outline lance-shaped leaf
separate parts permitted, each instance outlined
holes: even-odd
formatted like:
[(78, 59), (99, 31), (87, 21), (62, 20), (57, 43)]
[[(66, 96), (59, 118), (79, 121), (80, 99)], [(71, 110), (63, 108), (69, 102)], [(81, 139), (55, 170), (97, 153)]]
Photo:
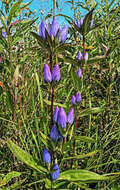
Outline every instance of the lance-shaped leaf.
[(22, 149), (18, 146), (12, 142), (13, 141), (9, 139), (7, 142), (7, 144), (10, 149), (17, 158), (30, 167), (34, 169), (40, 173), (46, 174), (44, 173), (48, 171), (43, 167), (37, 164), (37, 162), (35, 162), (33, 158), (29, 153)]
[(37, 40), (40, 46), (44, 49), (48, 48), (48, 47), (45, 40), (42, 40), (44, 39), (37, 34), (38, 33), (32, 32), (31, 33)]
[(92, 183), (92, 182), (105, 181), (109, 179), (110, 178), (102, 175), (100, 175), (98, 174), (90, 171), (79, 169), (81, 170), (68, 170), (64, 172), (61, 173), (59, 179), (60, 180), (66, 180), (71, 182), (75, 182), (78, 181)]
[(13, 172), (9, 172), (2, 180), (1, 182), (0, 180), (0, 187), (4, 186), (5, 185), (14, 178), (17, 177), (18, 177), (22, 174), (20, 172), (12, 171)]

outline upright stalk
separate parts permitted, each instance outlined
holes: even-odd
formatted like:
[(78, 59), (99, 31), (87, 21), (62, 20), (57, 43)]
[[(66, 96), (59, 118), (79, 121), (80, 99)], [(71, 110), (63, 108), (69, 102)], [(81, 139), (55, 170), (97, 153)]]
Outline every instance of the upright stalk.
[[(54, 88), (52, 84), (51, 87), (51, 128), (53, 125), (53, 110), (54, 96)], [(52, 54), (50, 54), (50, 70), (52, 74), (53, 68), (53, 61)]]

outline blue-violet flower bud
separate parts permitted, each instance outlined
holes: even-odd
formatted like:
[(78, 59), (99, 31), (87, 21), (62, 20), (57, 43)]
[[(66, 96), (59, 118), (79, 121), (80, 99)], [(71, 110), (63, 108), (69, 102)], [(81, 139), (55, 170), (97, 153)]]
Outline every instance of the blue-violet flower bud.
[(64, 25), (60, 33), (61, 37), (61, 41), (62, 43), (66, 40), (68, 32), (68, 26), (66, 25)]
[(57, 105), (53, 114), (53, 122), (57, 122), (58, 113), (59, 109)]
[[(48, 29), (47, 24), (43, 21), (42, 21), (39, 28), (39, 34), (45, 41), (46, 36), (45, 33), (45, 29), (48, 31)], [(49, 33), (50, 32), (48, 32), (48, 33)]]
[(55, 164), (53, 168), (53, 170), (57, 170), (52, 173), (51, 174), (52, 180), (57, 180), (58, 179), (60, 174), (60, 170), (58, 164)]
[(67, 121), (71, 126), (73, 124), (74, 120), (74, 109), (72, 108), (69, 112), (67, 116)]
[(88, 52), (86, 52), (84, 58), (86, 62), (88, 59)]
[(59, 29), (59, 26), (55, 18), (53, 18), (53, 19), (50, 30), (50, 36), (51, 36), (55, 37)]
[(83, 23), (83, 18), (80, 18), (80, 25), (84, 24)]
[(92, 18), (90, 25), (91, 28), (94, 24), (94, 20)]
[(77, 53), (77, 59), (80, 60), (82, 59), (82, 54), (79, 50)]
[(5, 39), (6, 37), (6, 32), (2, 32), (2, 35)]
[(51, 156), (47, 149), (45, 148), (44, 147), (43, 154), (43, 159), (45, 163), (50, 164), (51, 162)]
[(59, 136), (59, 132), (56, 125), (54, 125), (51, 130), (50, 133), (50, 138), (55, 142), (58, 140)]
[(66, 127), (67, 117), (65, 112), (63, 108), (62, 107), (59, 109), (58, 116), (58, 120), (57, 121), (58, 125), (59, 125), (63, 128), (65, 128)]
[(72, 105), (75, 105), (76, 103), (76, 99), (74, 95), (72, 97)]
[(80, 28), (80, 20), (78, 19), (77, 18), (76, 23), (77, 27)]
[(52, 81), (52, 77), (48, 64), (46, 64), (44, 65), (43, 74), (45, 82), (51, 82)]
[(57, 63), (54, 67), (52, 74), (52, 80), (56, 80), (58, 83), (60, 79), (60, 72), (59, 65)]
[(82, 76), (82, 72), (80, 68), (79, 68), (77, 72), (78, 77), (81, 78)]
[(80, 103), (82, 99), (81, 94), (80, 92), (77, 92), (76, 97), (76, 102), (79, 103)]

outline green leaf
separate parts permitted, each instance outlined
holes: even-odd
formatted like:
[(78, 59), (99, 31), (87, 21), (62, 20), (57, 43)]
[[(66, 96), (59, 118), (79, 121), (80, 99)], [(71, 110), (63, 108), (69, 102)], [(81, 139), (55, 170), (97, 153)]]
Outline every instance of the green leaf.
[(16, 2), (15, 2), (12, 7), (9, 13), (7, 23), (8, 21), (8, 26), (10, 24), (14, 15), (15, 15), (19, 8), (21, 4), (21, 2), (24, 0), (20, 0)]
[(92, 151), (94, 152), (90, 152), (86, 154), (81, 155), (77, 155), (72, 157), (63, 158), (63, 162), (65, 160), (69, 160), (76, 159), (74, 160), (79, 159), (83, 159), (88, 157), (92, 157), (97, 153), (99, 152), (97, 151)]
[(2, 181), (0, 181), (0, 187), (1, 187), (7, 184), (11, 179), (15, 177), (18, 177), (22, 174), (19, 172), (11, 171), (13, 172), (10, 172), (4, 177)]
[(30, 33), (34, 36), (32, 37), (35, 37), (36, 38), (40, 46), (44, 49), (48, 48), (46, 42), (41, 38), (43, 37), (40, 37), (37, 33), (33, 32)]
[(75, 87), (80, 91), (82, 90), (82, 79), (78, 77), (77, 73), (72, 71), (71, 70), (71, 74), (73, 82)]
[(78, 141), (90, 143), (95, 143), (97, 141), (93, 139), (93, 138), (85, 136), (75, 136), (74, 139)]
[(89, 108), (84, 110), (79, 113), (79, 117), (83, 117), (91, 114), (95, 114), (103, 111), (105, 109), (100, 107), (96, 107), (94, 108)]
[[(52, 105), (57, 106), (61, 107), (66, 108), (66, 105), (55, 102), (54, 103), (54, 104)], [(47, 105), (51, 105), (51, 101), (47, 100), (44, 99), (44, 101)]]
[(81, 170), (68, 170), (66, 171), (61, 173), (59, 179), (60, 180), (65, 180), (73, 182), (79, 181), (83, 182), (87, 182), (91, 183), (92, 182), (105, 181), (109, 179), (109, 177), (106, 177), (90, 171), (79, 169)]
[(45, 174), (43, 173), (47, 172), (47, 170), (41, 166), (36, 163), (38, 162), (35, 162), (32, 156), (27, 152), (22, 149), (18, 146), (12, 142), (13, 141), (9, 139), (7, 142), (8, 146), (15, 156), (20, 160), (30, 167), (36, 170), (40, 173), (41, 173)]

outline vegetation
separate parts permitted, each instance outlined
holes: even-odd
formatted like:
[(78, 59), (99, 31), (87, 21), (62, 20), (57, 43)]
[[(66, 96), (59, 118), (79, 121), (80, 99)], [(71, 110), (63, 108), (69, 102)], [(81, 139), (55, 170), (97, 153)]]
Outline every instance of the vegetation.
[[(0, 190), (23, 189), (51, 189), (98, 190), (120, 190), (120, 90), (120, 5), (119, 1), (112, 0), (110, 1), (106, 0), (99, 3), (99, 8), (95, 1), (88, 1), (75, 3), (74, 0), (64, 2), (69, 4), (74, 14), (74, 18), (57, 12), (60, 2), (53, 0), (53, 5), (52, 14), (48, 13), (41, 25), (37, 26), (38, 19), (34, 15), (28, 7), (30, 3), (23, 3), (23, 0), (1, 0), (0, 19), (1, 22), (0, 27)], [(67, 24), (63, 27), (59, 26), (57, 22), (58, 16), (65, 19)], [(87, 11), (86, 15), (81, 17), (80, 7)]]

